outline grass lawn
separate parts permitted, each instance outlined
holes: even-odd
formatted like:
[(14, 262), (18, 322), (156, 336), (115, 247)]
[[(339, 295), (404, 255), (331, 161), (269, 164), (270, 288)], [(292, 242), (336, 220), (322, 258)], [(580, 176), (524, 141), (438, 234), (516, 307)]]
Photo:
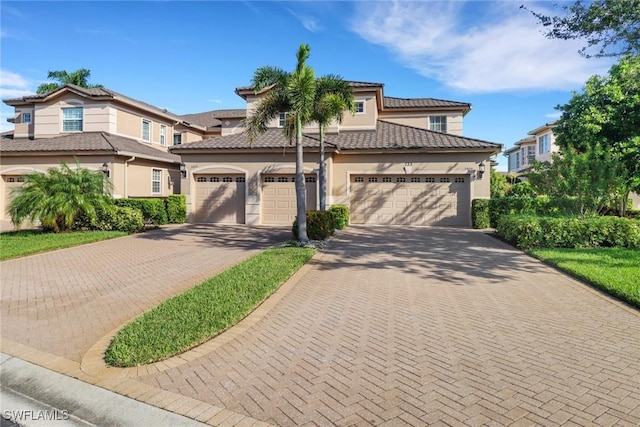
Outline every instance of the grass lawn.
[(593, 249), (536, 249), (528, 252), (534, 256), (555, 266), (636, 307), (640, 308), (640, 249), (612, 248), (595, 248)]
[(166, 301), (136, 319), (121, 330), (112, 341), (105, 354), (105, 362), (110, 365), (127, 367), (155, 362), (183, 352), (205, 342), (242, 320), (304, 264), (311, 258), (316, 250), (308, 248), (287, 247), (281, 248), (269, 249), (252, 257), (209, 279), (189, 290)]
[(72, 232), (59, 233), (45, 232), (34, 230), (25, 230), (0, 234), (0, 260), (4, 260), (37, 253), (99, 241), (127, 235), (125, 232), (113, 231), (94, 231)]

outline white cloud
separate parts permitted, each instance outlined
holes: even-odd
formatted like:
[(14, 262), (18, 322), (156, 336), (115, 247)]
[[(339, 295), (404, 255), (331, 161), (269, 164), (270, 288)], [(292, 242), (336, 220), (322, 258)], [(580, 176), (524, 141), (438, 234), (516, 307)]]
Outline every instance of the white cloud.
[(302, 15), (295, 12), (292, 9), (286, 8), (287, 11), (299, 21), (304, 28), (308, 31), (315, 33), (322, 30), (319, 20), (311, 16), (307, 15)]
[(580, 41), (549, 40), (543, 36), (539, 25), (529, 12), (518, 8), (520, 2), (465, 2), (461, 1), (407, 2), (357, 2), (352, 29), (367, 41), (387, 48), (400, 62), (427, 77), (433, 78), (449, 86), (463, 91), (480, 93), (519, 90), (565, 90), (581, 87), (589, 76), (606, 71), (612, 60), (585, 59), (576, 52), (584, 44)]
[(29, 81), (22, 76), (16, 73), (0, 69), (0, 99), (4, 99), (20, 97), (27, 95), (34, 94), (34, 92), (31, 88)]

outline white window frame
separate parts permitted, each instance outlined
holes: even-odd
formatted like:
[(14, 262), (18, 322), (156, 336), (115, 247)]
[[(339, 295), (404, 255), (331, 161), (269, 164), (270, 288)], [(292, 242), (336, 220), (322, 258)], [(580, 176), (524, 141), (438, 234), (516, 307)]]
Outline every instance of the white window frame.
[(23, 118), (22, 122), (27, 124), (31, 123), (32, 119), (32, 113), (30, 112), (23, 112), (22, 114), (22, 118)]
[(166, 141), (167, 127), (166, 125), (160, 124), (160, 145), (164, 146), (166, 145)]
[[(158, 169), (152, 169), (151, 184), (151, 190), (152, 194), (162, 194), (162, 174), (163, 176), (162, 170)], [(157, 184), (158, 191), (155, 191), (154, 184)], [(158, 176), (156, 178), (156, 172)]]
[(288, 114), (287, 112), (280, 112), (278, 118), (278, 127), (284, 127), (286, 123), (286, 121)]
[[(83, 120), (84, 116), (83, 111), (83, 106), (75, 106), (73, 107), (66, 107), (62, 108), (62, 131), (71, 133), (72, 132), (83, 132)], [(79, 110), (81, 114), (79, 118), (65, 118), (65, 111), (70, 111), (73, 110)], [(79, 123), (79, 129), (66, 129), (64, 125), (68, 123)]]
[[(356, 107), (355, 109), (355, 113), (356, 115), (360, 115), (365, 114), (365, 112), (366, 104), (364, 100), (360, 101), (355, 101), (354, 103)], [(362, 111), (359, 111), (358, 105), (359, 106), (361, 105), (362, 107)]]
[(551, 139), (549, 133), (539, 136), (538, 139), (538, 153), (542, 155), (542, 154), (546, 154), (550, 152), (550, 143)]
[(514, 169), (519, 169), (521, 165), (520, 152), (521, 151), (516, 151), (514, 154)]
[(533, 145), (529, 145), (527, 148), (527, 160), (528, 164), (532, 164), (532, 161), (535, 160), (536, 156), (535, 151), (535, 146)]
[[(142, 141), (147, 142), (151, 142), (152, 132), (152, 123), (150, 120), (146, 119), (142, 119), (141, 130), (141, 137)], [(147, 139), (145, 139), (145, 123), (149, 124), (148, 125), (148, 132)]]
[[(447, 133), (447, 129), (448, 121), (446, 115), (436, 115), (432, 116), (429, 116), (429, 130), (442, 133)], [(444, 123), (441, 122), (442, 119), (444, 119)]]

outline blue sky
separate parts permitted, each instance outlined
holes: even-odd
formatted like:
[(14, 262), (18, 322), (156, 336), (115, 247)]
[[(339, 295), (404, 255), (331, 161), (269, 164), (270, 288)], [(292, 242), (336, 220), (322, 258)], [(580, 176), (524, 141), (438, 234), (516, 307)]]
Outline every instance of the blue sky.
[[(583, 42), (546, 40), (534, 18), (519, 7), (523, 0), (485, 1), (340, 1), (250, 2), (195, 1), (23, 2), (1, 1), (0, 97), (4, 99), (34, 93), (36, 87), (45, 81), (48, 70), (91, 69), (92, 82), (179, 114), (244, 107), (243, 100), (234, 93), (235, 87), (249, 84), (255, 68), (268, 64), (292, 70), (298, 45), (306, 42), (312, 47), (309, 63), (319, 75), (335, 73), (346, 79), (384, 83), (385, 95), (400, 97), (432, 97), (473, 103), (473, 109), (464, 119), (464, 135), (501, 143), (507, 148), (531, 130), (557, 117), (555, 105), (567, 103), (573, 91), (579, 91), (590, 75), (607, 72), (612, 59), (583, 59), (577, 52)], [(535, 11), (554, 11), (552, 2), (524, 2)], [(6, 121), (12, 110), (2, 103), (2, 131), (12, 128)], [(506, 169), (506, 159), (499, 154), (501, 169)]]

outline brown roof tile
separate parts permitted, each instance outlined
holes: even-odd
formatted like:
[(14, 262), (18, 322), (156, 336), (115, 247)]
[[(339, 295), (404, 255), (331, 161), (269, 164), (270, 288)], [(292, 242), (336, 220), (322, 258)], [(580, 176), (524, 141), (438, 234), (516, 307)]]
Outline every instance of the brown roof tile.
[(463, 102), (436, 99), (434, 98), (399, 98), (384, 96), (384, 108), (420, 108), (455, 107), (470, 108), (471, 104)]
[[(172, 147), (171, 152), (195, 149), (211, 149), (215, 150), (238, 149), (263, 148), (282, 148), (288, 146), (294, 146), (293, 142), (290, 143), (284, 135), (282, 129), (278, 128), (271, 128), (256, 137), (252, 144), (249, 143), (248, 134), (245, 132), (229, 135), (221, 136)], [(308, 148), (318, 147), (319, 143), (317, 139), (305, 135), (303, 138), (303, 147)]]
[(223, 122), (219, 119), (228, 118), (246, 118), (246, 109), (224, 109), (222, 110), (215, 110), (197, 113), (181, 115), (180, 118), (187, 122), (206, 127), (213, 127), (220, 126)]
[(3, 135), (0, 141), (0, 153), (72, 152), (82, 153), (97, 152), (109, 152), (114, 154), (135, 155), (146, 158), (150, 158), (177, 163), (181, 162), (179, 157), (168, 152), (156, 149), (135, 140), (102, 132), (83, 132), (48, 138), (34, 139), (20, 138), (14, 139), (12, 135)]

